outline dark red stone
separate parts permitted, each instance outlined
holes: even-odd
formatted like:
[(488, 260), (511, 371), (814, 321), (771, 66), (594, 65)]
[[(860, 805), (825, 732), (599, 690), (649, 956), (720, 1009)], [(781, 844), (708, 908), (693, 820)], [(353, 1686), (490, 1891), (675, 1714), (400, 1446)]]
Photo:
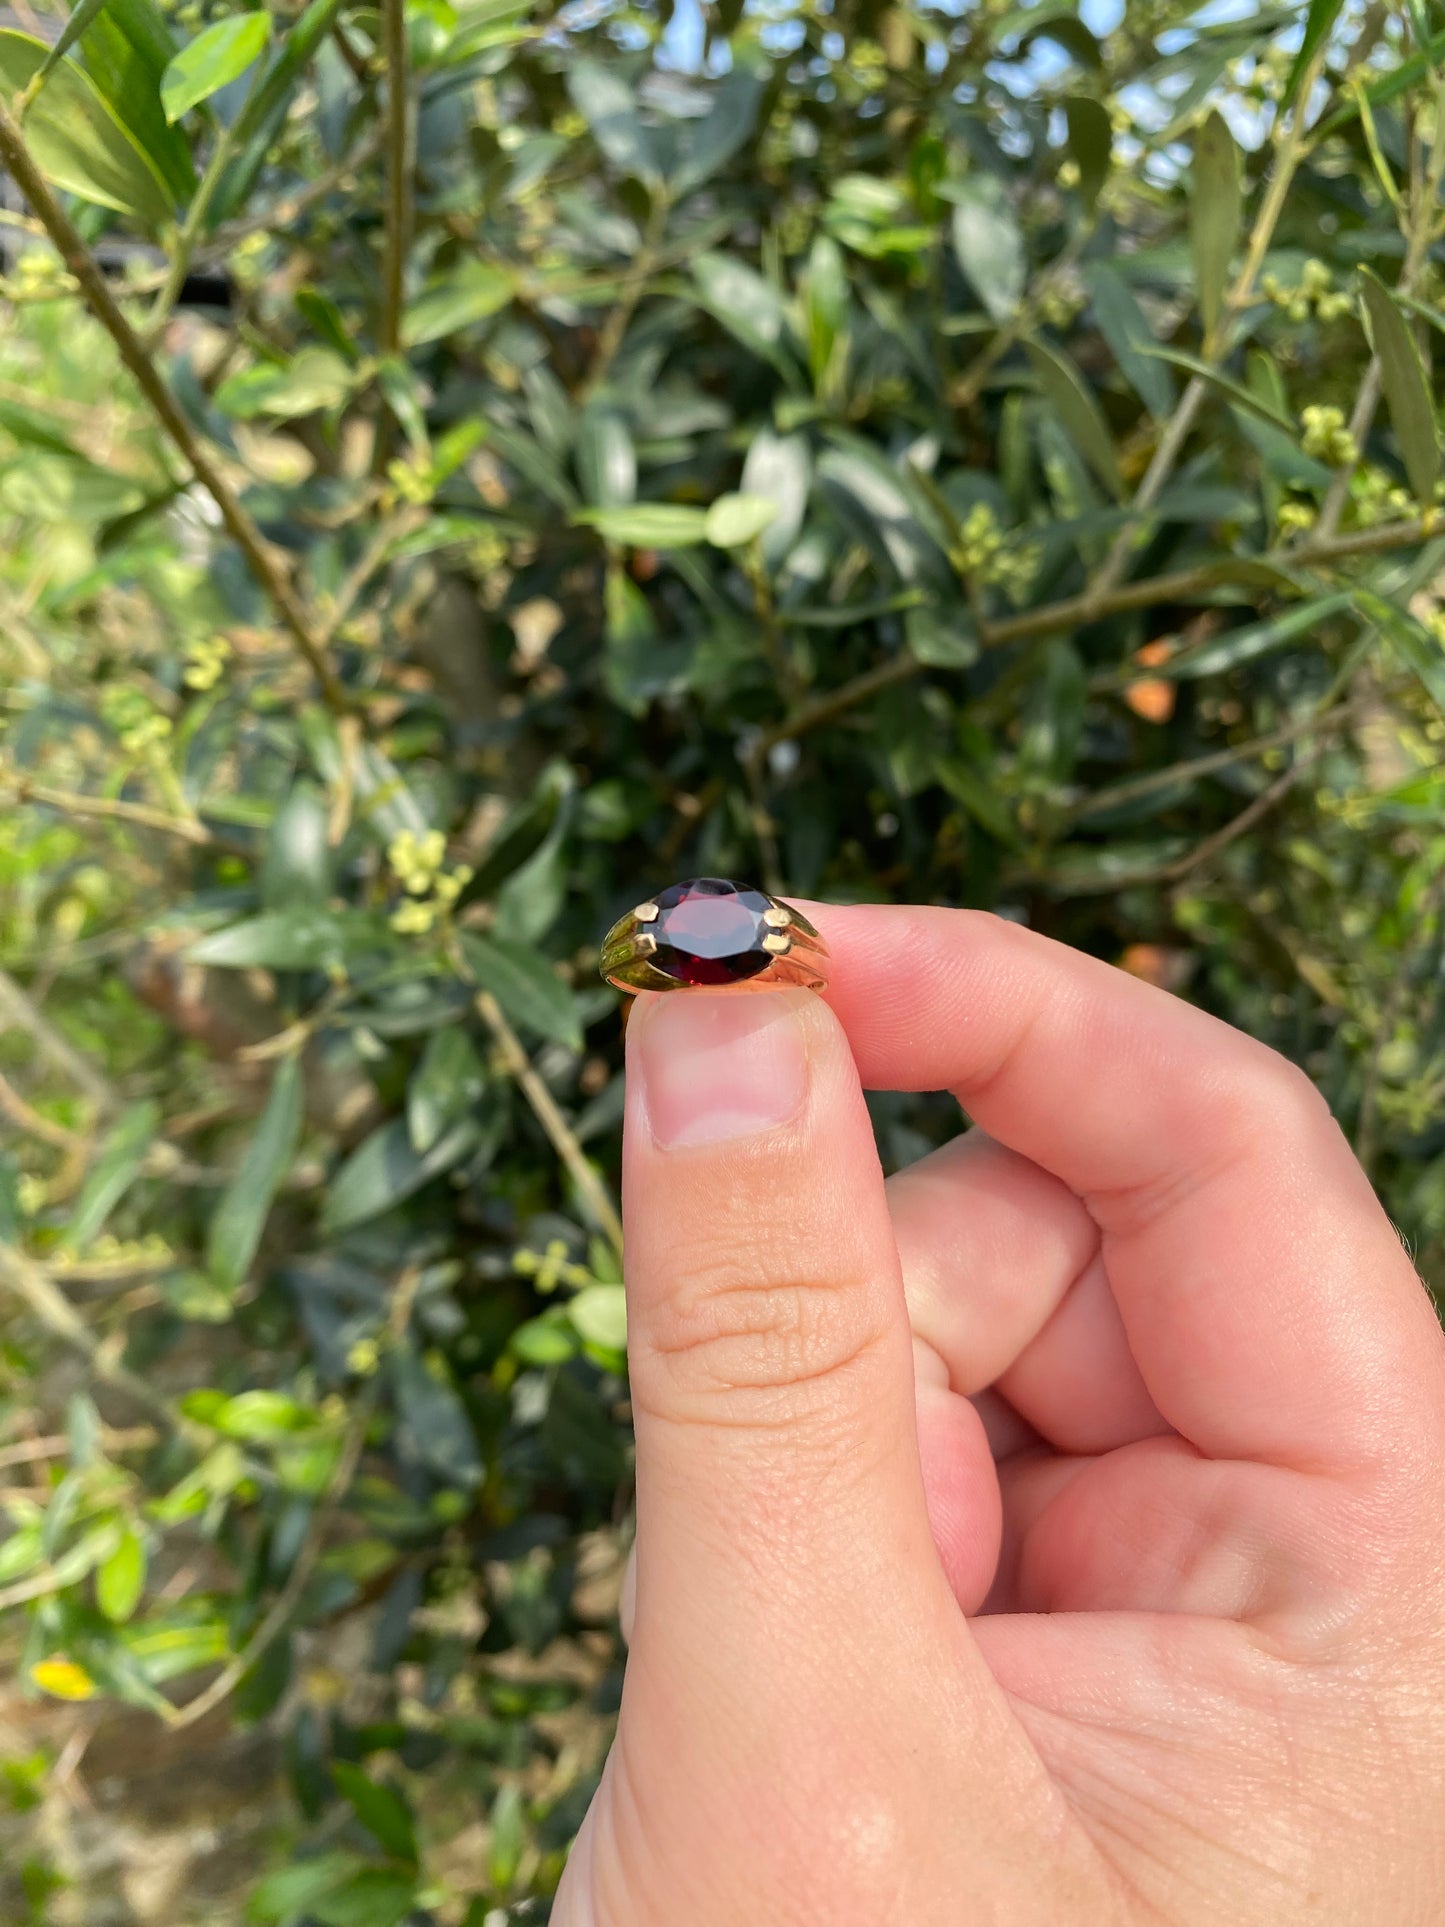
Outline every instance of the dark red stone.
[(773, 932), (763, 919), (772, 904), (762, 892), (719, 878), (698, 878), (674, 885), (654, 897), (660, 914), (647, 928), (656, 939), (657, 951), (649, 960), (666, 974), (688, 984), (717, 986), (742, 981), (760, 973), (773, 960), (762, 940)]

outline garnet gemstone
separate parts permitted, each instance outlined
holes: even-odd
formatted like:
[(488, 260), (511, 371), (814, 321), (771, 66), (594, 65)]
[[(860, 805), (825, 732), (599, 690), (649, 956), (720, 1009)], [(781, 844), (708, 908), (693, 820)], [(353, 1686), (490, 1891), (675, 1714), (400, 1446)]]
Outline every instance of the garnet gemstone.
[(657, 969), (685, 984), (718, 986), (742, 981), (761, 973), (773, 959), (763, 942), (774, 930), (763, 920), (773, 904), (762, 892), (719, 878), (698, 878), (673, 885), (655, 896), (659, 916), (644, 927), (656, 938), (656, 952), (648, 959)]

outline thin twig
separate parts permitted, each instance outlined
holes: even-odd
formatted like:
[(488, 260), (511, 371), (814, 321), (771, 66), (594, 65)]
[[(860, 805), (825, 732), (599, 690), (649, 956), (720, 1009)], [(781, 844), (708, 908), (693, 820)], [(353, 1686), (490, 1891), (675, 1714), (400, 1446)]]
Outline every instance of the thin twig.
[(1058, 281), (1066, 276), (1094, 234), (1093, 222), (1078, 228), (1060, 255), (1044, 269), (1037, 282), (1011, 318), (992, 335), (988, 343), (973, 360), (959, 380), (949, 391), (948, 400), (953, 407), (964, 410), (976, 401), (990, 373), (1019, 340), (1032, 329), (1039, 318), (1043, 302)]
[(122, 361), (195, 476), (213, 499), (228, 530), (316, 678), (328, 707), (340, 713), (348, 707), (346, 695), (316, 642), (308, 614), (279, 567), (272, 550), (222, 470), (204, 446), (117, 301), (97, 261), (38, 168), (8, 105), (0, 98), (0, 162), (13, 177), (80, 287), (88, 306), (113, 340)]
[[(1213, 364), (1222, 360), (1230, 344), (1234, 323), (1253, 298), (1255, 284), (1306, 146), (1304, 114), (1327, 51), (1322, 45), (1301, 80), (1287, 128), (1282, 134), (1277, 121), (1274, 164), (1240, 272), (1227, 293), (1213, 337), (1203, 344), (1203, 358)], [(1157, 501), (1174, 470), (1210, 385), (1196, 374), (1185, 388), (1131, 505), (1127, 517), (1089, 590), (1096, 602), (1109, 594), (1121, 580), (1133, 553), (1139, 526)]]
[(75, 1582), (57, 1579), (52, 1569), (46, 1566), (31, 1577), (0, 1590), (0, 1611), (56, 1594)]
[(1309, 749), (1242, 810), (1180, 858), (1071, 887), (1070, 894), (1082, 896), (1116, 892), (1120, 889), (1155, 883), (1178, 883), (1215, 857), (1230, 844), (1256, 825), (1301, 779), (1324, 752), (1326, 745), (1320, 744)]
[[(66, 1456), (72, 1450), (69, 1436), (57, 1434), (32, 1438), (0, 1447), (0, 1469), (8, 1469), (22, 1464), (41, 1463)], [(107, 1454), (147, 1449), (158, 1442), (161, 1435), (154, 1427), (143, 1426), (131, 1428), (101, 1428), (100, 1443)]]
[(184, 1423), (145, 1379), (127, 1369), (101, 1345), (45, 1270), (13, 1245), (0, 1243), (0, 1287), (24, 1303), (34, 1317), (56, 1337), (82, 1355), (95, 1377), (122, 1392), (162, 1422), (170, 1432), (185, 1429)]
[(169, 1728), (182, 1729), (198, 1723), (231, 1695), (285, 1630), (315, 1570), (330, 1527), (339, 1512), (359, 1465), (374, 1400), (364, 1396), (354, 1409), (336, 1466), (327, 1485), (325, 1496), (280, 1593), (245, 1646), (199, 1694), (164, 1717)]
[(359, 559), (338, 589), (334, 603), (325, 615), (320, 632), (323, 645), (328, 647), (350, 616), (366, 586), (385, 565), (396, 545), (427, 521), (427, 511), (416, 504), (406, 504), (380, 525)]
[(400, 348), (405, 286), (405, 269), (410, 245), (413, 148), (405, 0), (382, 0), (387, 82), (386, 142), (387, 158), (386, 221), (379, 348), (383, 355), (395, 355)]
[[(1118, 613), (1188, 598), (1221, 584), (1221, 564), (1217, 562), (1120, 585), (1100, 600), (1087, 591), (991, 624), (978, 638), (984, 648), (995, 648), (1070, 631)], [(1437, 531), (1435, 515), (1384, 524), (1252, 557), (1229, 558), (1243, 571), (1323, 565), (1420, 545)], [(898, 654), (801, 708), (758, 737), (752, 753), (762, 756), (777, 743), (803, 735), (864, 702), (883, 689), (927, 672), (928, 666), (910, 655)]]
[(1069, 814), (1075, 822), (1137, 801), (1162, 789), (1166, 789), (1267, 754), (1318, 730), (1336, 731), (1366, 706), (1362, 698), (1341, 704), (1326, 714), (1315, 713), (1233, 746), (1198, 756), (1094, 792), (1084, 799)]
[[(406, 268), (411, 245), (415, 162), (414, 117), (411, 111), (409, 63), (405, 0), (382, 0), (382, 25), (387, 77), (386, 132), (386, 190), (381, 305), (377, 344), (383, 361), (395, 358), (401, 350)], [(372, 472), (376, 477), (386, 473), (397, 423), (394, 412), (389, 406), (379, 419), (372, 458)]]
[[(1378, 1151), (1379, 1099), (1383, 1078), (1383, 1053), (1393, 1040), (1398, 1021), (1407, 1001), (1419, 988), (1419, 976), (1408, 967), (1409, 951), (1395, 966), (1365, 1072), (1354, 1138), (1355, 1153), (1367, 1174), (1373, 1177)], [(1416, 928), (1423, 934), (1438, 909), (1445, 886), (1445, 870), (1433, 876), (1422, 893), (1413, 913)]]
[(37, 1113), (4, 1076), (0, 1074), (0, 1110), (17, 1128), (67, 1154), (83, 1151), (88, 1141), (83, 1136)]
[(1162, 875), (1166, 880), (1177, 881), (1190, 874), (1251, 828), (1303, 778), (1324, 753), (1327, 745), (1320, 743), (1305, 751), (1271, 784), (1225, 825), (1204, 840), (1192, 851), (1164, 869)]
[(148, 348), (153, 347), (163, 334), (171, 314), (183, 291), (212, 203), (237, 146), (246, 118), (245, 108), (252, 104), (267, 72), (266, 64), (258, 61), (243, 109), (222, 129), (209, 162), (195, 190), (174, 244), (164, 282), (146, 322), (143, 339)]
[(474, 1005), (497, 1043), (504, 1068), (520, 1088), (594, 1218), (620, 1255), (623, 1242), (622, 1226), (617, 1210), (577, 1139), (495, 998), (486, 990), (478, 990)]
[(121, 821), (202, 847), (216, 845), (217, 838), (198, 820), (173, 816), (152, 807), (119, 799), (96, 797), (64, 791), (34, 782), (17, 772), (10, 771), (0, 781), (17, 801), (38, 803), (73, 818)]
[(99, 1114), (104, 1115), (120, 1109), (122, 1100), (106, 1079), (56, 1028), (43, 1014), (32, 998), (8, 973), (0, 970), (0, 1023), (6, 1023), (28, 1035), (38, 1051), (54, 1069), (76, 1086)]
[(197, 251), (195, 266), (212, 265), (227, 258), (240, 243), (256, 234), (293, 228), (306, 211), (345, 183), (375, 157), (385, 139), (385, 127), (379, 123), (372, 126), (343, 160), (302, 189), (273, 203), (254, 215), (228, 223), (218, 229), (212, 241)]
[(593, 397), (606, 379), (625, 338), (626, 330), (655, 271), (671, 205), (664, 191), (656, 185), (648, 223), (638, 251), (623, 281), (618, 299), (604, 321), (592, 359), (577, 394), (579, 406)]
[[(1432, 149), (1430, 167), (1422, 189), (1417, 181), (1417, 200), (1406, 233), (1407, 251), (1397, 285), (1398, 293), (1413, 295), (1427, 260), (1435, 229), (1440, 187), (1445, 175), (1445, 141), (1436, 136)], [(1362, 453), (1379, 404), (1383, 383), (1381, 358), (1375, 353), (1366, 368), (1347, 428), (1357, 450)], [(1316, 526), (1316, 536), (1326, 539), (1334, 534), (1348, 501), (1355, 465), (1341, 468), (1331, 483)], [(1438, 105), (1445, 105), (1445, 92), (1437, 95)], [(1412, 158), (1418, 151), (1417, 143), (1411, 140)]]
[[(1376, 412), (1382, 388), (1382, 365), (1375, 355), (1368, 365), (1353, 407), (1348, 425), (1348, 433), (1357, 450), (1362, 451)], [(1357, 463), (1352, 462), (1338, 468), (1332, 480), (1315, 527), (1315, 534), (1328, 538), (1337, 527), (1347, 502)]]

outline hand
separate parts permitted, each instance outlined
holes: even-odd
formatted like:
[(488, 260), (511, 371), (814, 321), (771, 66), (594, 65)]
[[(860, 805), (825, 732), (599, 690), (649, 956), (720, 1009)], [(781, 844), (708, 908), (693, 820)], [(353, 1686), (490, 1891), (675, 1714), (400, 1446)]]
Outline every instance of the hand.
[[(978, 913), (817, 908), (834, 963), (827, 1003), (809, 993), (640, 998), (630, 1028), (625, 1185), (638, 1528), (631, 1648), (618, 1735), (557, 1900), (556, 1927), (1429, 1927), (1445, 1911), (1445, 1342), (1408, 1258), (1321, 1099), (1298, 1069), (1224, 1024), (1101, 963)], [(978, 1128), (883, 1184), (860, 1085), (955, 1092)]]

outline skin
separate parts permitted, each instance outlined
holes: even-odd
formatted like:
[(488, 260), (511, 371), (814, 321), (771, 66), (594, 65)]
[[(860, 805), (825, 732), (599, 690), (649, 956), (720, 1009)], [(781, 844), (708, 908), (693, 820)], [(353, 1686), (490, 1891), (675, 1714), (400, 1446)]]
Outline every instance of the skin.
[[(809, 906), (833, 953), (829, 991), (640, 997), (630, 1028), (625, 1197), (638, 1526), (630, 1656), (616, 1742), (558, 1894), (556, 1927), (1319, 1927), (1439, 1927), (1445, 1891), (1445, 1344), (1423, 1287), (1326, 1106), (1300, 1071), (1244, 1034), (1095, 960), (977, 912)], [(953, 1091), (976, 1128), (884, 1184), (861, 1088)]]

